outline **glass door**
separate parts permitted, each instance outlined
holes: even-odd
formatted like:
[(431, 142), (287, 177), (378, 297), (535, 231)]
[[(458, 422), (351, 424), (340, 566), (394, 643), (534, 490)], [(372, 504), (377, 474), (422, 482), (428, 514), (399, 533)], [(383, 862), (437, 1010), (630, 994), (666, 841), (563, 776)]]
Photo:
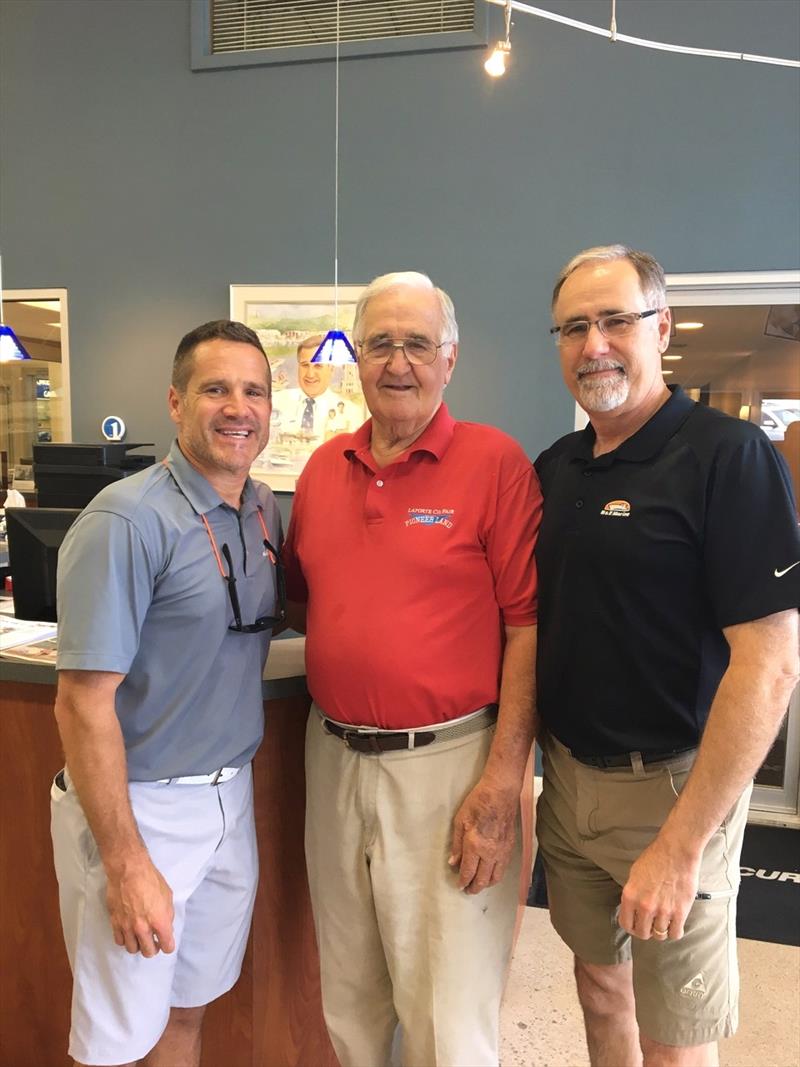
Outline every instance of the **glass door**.
[(0, 362), (0, 451), (6, 462), (8, 483), (24, 493), (33, 493), (32, 463), (33, 445), (40, 442), (70, 441), (71, 435), (67, 294), (65, 289), (42, 289), (38, 290), (6, 290), (3, 294), (3, 321), (12, 328), (31, 358)]
[[(670, 346), (662, 358), (666, 383), (679, 383), (692, 398), (760, 426), (786, 461), (794, 484), (795, 496), (800, 499), (800, 272), (768, 272), (754, 274), (668, 275), (668, 299), (673, 311), (673, 331)], [(782, 728), (755, 780), (751, 811), (761, 821), (800, 824), (800, 690), (794, 692)]]

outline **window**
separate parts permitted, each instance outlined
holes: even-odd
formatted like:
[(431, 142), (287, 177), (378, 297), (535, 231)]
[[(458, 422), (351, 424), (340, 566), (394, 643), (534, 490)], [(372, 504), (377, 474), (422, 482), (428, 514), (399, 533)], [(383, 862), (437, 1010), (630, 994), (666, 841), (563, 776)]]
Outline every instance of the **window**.
[[(337, 25), (337, 0), (192, 0), (192, 67), (202, 69), (333, 59)], [(481, 0), (340, 0), (339, 31), (341, 57), (482, 47), (487, 44), (487, 13)]]

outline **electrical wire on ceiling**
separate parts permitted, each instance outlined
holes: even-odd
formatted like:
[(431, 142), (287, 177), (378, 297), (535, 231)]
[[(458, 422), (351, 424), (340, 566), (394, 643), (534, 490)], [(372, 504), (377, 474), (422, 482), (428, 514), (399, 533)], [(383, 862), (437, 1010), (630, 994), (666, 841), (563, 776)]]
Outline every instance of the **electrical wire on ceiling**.
[[(506, 8), (506, 41), (498, 41), (486, 64), (487, 72), (496, 77), (503, 73), (511, 50), (509, 27), (510, 14), (512, 10), (529, 14), (601, 36), (615, 43), (625, 43), (652, 49), (691, 55), (744, 61), (789, 67), (800, 68), (800, 61), (752, 54), (711, 49), (689, 47), (654, 41), (619, 33), (616, 20), (616, 0), (612, 0), (610, 28), (606, 29), (523, 3), (518, 0), (486, 0), (487, 3)], [(493, 70), (487, 65), (493, 62)]]

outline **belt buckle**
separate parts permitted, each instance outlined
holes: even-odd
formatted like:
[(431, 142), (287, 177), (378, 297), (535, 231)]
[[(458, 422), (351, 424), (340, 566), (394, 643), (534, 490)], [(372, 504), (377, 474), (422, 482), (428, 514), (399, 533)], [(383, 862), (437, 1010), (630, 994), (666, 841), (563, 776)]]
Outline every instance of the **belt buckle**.
[(370, 732), (345, 730), (343, 739), (348, 748), (354, 751), (358, 751), (351, 743), (351, 738), (368, 742), (372, 752), (377, 754), (383, 751), (379, 744), (377, 731)]

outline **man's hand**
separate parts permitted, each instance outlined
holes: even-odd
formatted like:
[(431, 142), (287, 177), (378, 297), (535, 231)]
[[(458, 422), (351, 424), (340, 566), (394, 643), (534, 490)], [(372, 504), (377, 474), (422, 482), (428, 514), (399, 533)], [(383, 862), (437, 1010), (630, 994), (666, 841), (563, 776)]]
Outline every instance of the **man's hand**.
[(149, 858), (145, 855), (134, 863), (127, 865), (119, 874), (109, 875), (106, 899), (115, 943), (133, 954), (140, 952), (145, 957), (153, 957), (160, 951), (171, 954), (175, 946), (173, 931), (174, 908), (172, 890)]
[(642, 853), (632, 866), (623, 892), (618, 924), (629, 933), (643, 940), (648, 940), (651, 936), (658, 940), (679, 940), (683, 935), (685, 921), (694, 901), (698, 889), (701, 852), (695, 856), (682, 849), (672, 847), (661, 833)]
[(515, 824), (519, 801), (519, 791), (497, 788), (481, 779), (467, 796), (455, 816), (451, 853), (448, 861), (451, 867), (460, 869), (459, 888), (474, 895), (501, 881), (509, 864), (515, 840)]

